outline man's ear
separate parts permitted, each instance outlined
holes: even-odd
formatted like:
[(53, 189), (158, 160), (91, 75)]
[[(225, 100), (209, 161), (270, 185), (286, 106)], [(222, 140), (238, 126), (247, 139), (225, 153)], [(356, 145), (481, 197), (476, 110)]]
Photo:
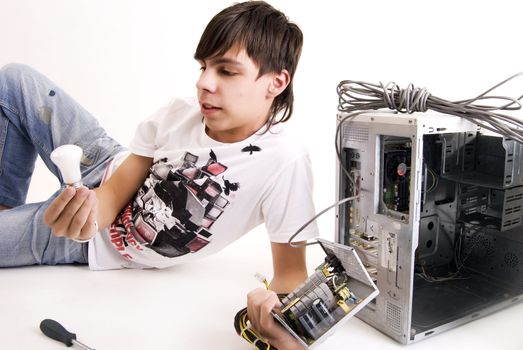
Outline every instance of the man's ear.
[(285, 69), (284, 69), (279, 73), (272, 73), (273, 75), (272, 79), (269, 86), (268, 92), (268, 96), (274, 98), (283, 92), (289, 84), (290, 82), (290, 76), (289, 72)]

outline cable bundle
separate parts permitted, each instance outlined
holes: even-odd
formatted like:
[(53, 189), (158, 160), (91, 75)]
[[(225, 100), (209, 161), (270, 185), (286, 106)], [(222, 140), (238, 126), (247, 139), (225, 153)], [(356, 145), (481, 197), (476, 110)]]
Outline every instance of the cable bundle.
[[(417, 88), (413, 84), (409, 84), (406, 89), (401, 89), (396, 83), (392, 82), (384, 86), (381, 82), (379, 85), (358, 81), (344, 80), (339, 83), (337, 89), (339, 100), (338, 110), (342, 112), (352, 112), (387, 108), (404, 113), (425, 112), (430, 109), (442, 113), (458, 116), (470, 121), (485, 129), (501, 134), (523, 144), (523, 120), (515, 117), (500, 113), (495, 111), (509, 111), (520, 110), (522, 106), (521, 102), (523, 95), (517, 98), (502, 96), (490, 96), (489, 93), (507, 82), (523, 74), (523, 72), (514, 75), (474, 98), (452, 102), (432, 95), (425, 88)], [(483, 100), (499, 100), (505, 103), (498, 106), (483, 105), (474, 103)]]
[(236, 314), (234, 321), (234, 326), (237, 333), (239, 335), (251, 344), (255, 346), (259, 350), (267, 350), (271, 349), (274, 350), (278, 350), (273, 346), (272, 346), (267, 342), (260, 337), (251, 327), (248, 322), (247, 308), (244, 308)]

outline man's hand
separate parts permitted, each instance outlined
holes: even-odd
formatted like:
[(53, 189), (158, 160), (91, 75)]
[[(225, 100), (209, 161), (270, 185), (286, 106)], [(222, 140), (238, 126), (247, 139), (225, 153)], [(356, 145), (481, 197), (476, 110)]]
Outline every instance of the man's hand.
[(97, 214), (98, 202), (96, 194), (93, 190), (83, 187), (76, 189), (72, 187), (66, 187), (51, 203), (44, 214), (44, 223), (51, 227), (53, 234), (60, 237), (63, 236), (77, 240), (87, 240), (91, 238), (96, 234), (98, 230), (96, 222)]
[(250, 292), (247, 297), (247, 311), (249, 318), (251, 324), (258, 335), (265, 338), (270, 344), (281, 350), (302, 350), (305, 348), (292, 335), (275, 320), (271, 314), (272, 310), (282, 306), (275, 292), (259, 288)]
[(86, 240), (92, 238), (98, 230), (108, 227), (121, 210), (131, 199), (143, 183), (149, 173), (149, 169), (153, 162), (152, 158), (130, 154), (103, 185), (92, 190), (84, 187), (77, 189), (70, 187), (65, 188), (52, 202), (44, 214), (44, 223), (51, 227), (53, 233), (57, 236), (63, 236), (77, 240)]

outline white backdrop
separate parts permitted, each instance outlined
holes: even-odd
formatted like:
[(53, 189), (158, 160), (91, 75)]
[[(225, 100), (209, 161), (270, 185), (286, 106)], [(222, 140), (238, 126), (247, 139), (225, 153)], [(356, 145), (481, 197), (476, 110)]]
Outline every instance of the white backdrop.
[[(523, 51), (521, 47), (521, 11), (517, 1), (449, 1), (380, 0), (306, 1), (272, 0), (272, 4), (283, 11), (302, 28), (305, 38), (304, 50), (295, 80), (296, 111), (290, 123), (309, 146), (315, 178), (315, 199), (318, 212), (335, 200), (335, 164), (334, 135), (337, 101), (336, 86), (340, 80), (350, 79), (384, 83), (393, 80), (403, 86), (411, 82), (442, 98), (457, 99), (472, 97), (511, 75), (523, 70)], [(19, 62), (31, 65), (49, 76), (99, 119), (109, 132), (124, 144), (128, 144), (138, 123), (175, 95), (193, 95), (200, 66), (191, 58), (201, 33), (212, 16), (232, 1), (226, 0), (28, 0), (0, 0), (0, 64)], [(2, 339), (7, 348), (34, 348), (34, 344), (53, 346), (51, 342), (45, 343), (35, 326), (45, 315), (55, 316), (104, 348), (146, 348), (151, 344), (159, 348), (173, 348), (168, 338), (151, 341), (142, 333), (130, 347), (104, 336), (105, 327), (89, 327), (88, 323), (103, 312), (116, 331), (126, 333), (117, 313), (106, 311), (104, 302), (80, 303), (64, 298), (68, 295), (91, 295), (91, 289), (100, 290), (94, 294), (99, 300), (110, 285), (121, 284), (120, 296), (127, 284), (126, 279), (150, 280), (166, 274), (177, 278), (162, 278), (162, 287), (144, 285), (137, 291), (147, 295), (162, 289), (176, 300), (185, 296), (177, 281), (205, 281), (220, 286), (223, 309), (210, 308), (218, 319), (198, 317), (205, 331), (217, 335), (232, 348), (247, 348), (247, 344), (237, 340), (229, 323), (235, 310), (242, 305), (245, 291), (258, 285), (251, 276), (256, 272), (270, 273), (270, 257), (261, 253), (254, 260), (250, 252), (263, 246), (268, 252), (268, 240), (261, 234), (240, 242), (209, 261), (217, 263), (206, 268), (202, 264), (144, 275), (139, 271), (116, 274), (85, 274), (85, 269), (69, 268), (46, 268), (54, 272), (44, 274), (42, 269), (7, 269), (2, 272), (0, 293), (4, 302), (0, 324), (9, 329)], [(500, 332), (513, 335), (521, 345), (521, 336), (517, 334), (517, 309), (512, 309), (439, 336), (413, 347), (417, 349), (439, 349), (452, 344), (486, 349), (500, 346), (497, 340), (483, 341), (475, 338), (476, 334)], [(360, 349), (401, 348), (389, 339), (351, 319), (351, 328), (331, 339), (327, 348), (346, 348), (335, 344), (353, 344)], [(59, 185), (39, 161), (30, 190), (28, 201), (45, 200)], [(332, 211), (319, 220), (322, 237), (333, 240), (334, 215)], [(204, 336), (195, 340), (191, 332), (177, 331), (177, 336), (195, 349), (206, 348)], [(156, 313), (148, 316), (145, 306), (126, 317), (154, 324), (158, 321)], [(521, 349), (519, 344), (506, 337), (504, 349)], [(199, 298), (206, 298), (206, 290), (194, 287), (191, 293)], [(523, 94), (523, 84), (519, 83), (511, 95)], [(169, 331), (170, 322), (150, 335)], [(32, 290), (33, 280), (41, 292), (36, 295)], [(185, 320), (176, 320), (174, 324), (184, 328)], [(234, 274), (222, 273), (234, 267)]]
[[(523, 69), (523, 51), (521, 47), (521, 13), (517, 7), (517, 1), (337, 1), (311, 2), (275, 0), (271, 4), (283, 11), (303, 29), (305, 40), (303, 54), (295, 79), (296, 110), (291, 122), (294, 128), (309, 145), (315, 176), (315, 197), (318, 211), (335, 201), (335, 172), (334, 131), (337, 102), (336, 86), (343, 78), (385, 83), (392, 80), (404, 86), (410, 82), (427, 89), (437, 96), (450, 99), (472, 97), (505, 78)], [(53, 79), (98, 118), (111, 134), (123, 143), (128, 144), (138, 123), (175, 95), (193, 95), (200, 68), (192, 57), (200, 35), (210, 18), (232, 1), (202, 0), (181, 2), (164, 0), (45, 0), (1, 0), (0, 21), (0, 65), (10, 62), (22, 62), (33, 66)], [(29, 194), (29, 201), (44, 200), (59, 183), (39, 164)], [(322, 235), (331, 239), (334, 221), (332, 211), (319, 221)]]

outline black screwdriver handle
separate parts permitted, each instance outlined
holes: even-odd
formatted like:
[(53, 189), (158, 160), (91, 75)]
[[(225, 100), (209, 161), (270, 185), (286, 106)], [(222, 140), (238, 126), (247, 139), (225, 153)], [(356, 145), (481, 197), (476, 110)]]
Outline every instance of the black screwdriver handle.
[(76, 334), (68, 332), (61, 324), (54, 320), (50, 319), (44, 319), (40, 324), (40, 328), (43, 333), (47, 336), (55, 340), (59, 341), (63, 343), (69, 347), (73, 345), (73, 340), (76, 340)]

